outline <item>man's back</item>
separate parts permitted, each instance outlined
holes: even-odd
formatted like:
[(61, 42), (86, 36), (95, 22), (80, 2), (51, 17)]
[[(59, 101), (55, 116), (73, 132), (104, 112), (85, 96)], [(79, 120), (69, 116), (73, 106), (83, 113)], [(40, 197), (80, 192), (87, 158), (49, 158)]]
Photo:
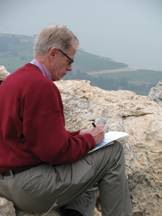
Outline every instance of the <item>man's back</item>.
[[(54, 87), (53, 83), (44, 77), (38, 69), (37, 67), (31, 64), (28, 64), (23, 67), (19, 69), (5, 79), (0, 88), (0, 120), (0, 149), (1, 147), (0, 156), (0, 167), (10, 168), (14, 167), (35, 165), (40, 163), (40, 159), (39, 159), (33, 155), (31, 158), (30, 151), (26, 148), (33, 148), (30, 145), (29, 137), (26, 136), (28, 132), (28, 125), (27, 121), (33, 120), (29, 119), (28, 112), (32, 103), (37, 105), (34, 110), (30, 113), (30, 118), (34, 118), (36, 112), (38, 112), (39, 101), (41, 96), (41, 91), (45, 84), (44, 92), (48, 86), (52, 85), (52, 89)], [(34, 92), (37, 91), (36, 95)], [(40, 92), (40, 95), (37, 93)]]
[(1, 118), (0, 127), (0, 168), (11, 169), (16, 167), (33, 166), (41, 163), (60, 164), (72, 162), (77, 160), (85, 155), (94, 145), (94, 140), (90, 134), (87, 134), (80, 136), (79, 133), (74, 135), (65, 129), (65, 125), (62, 102), (60, 94), (55, 84), (44, 76), (36, 65), (28, 64), (19, 69), (14, 73), (7, 77), (0, 87), (0, 120)]

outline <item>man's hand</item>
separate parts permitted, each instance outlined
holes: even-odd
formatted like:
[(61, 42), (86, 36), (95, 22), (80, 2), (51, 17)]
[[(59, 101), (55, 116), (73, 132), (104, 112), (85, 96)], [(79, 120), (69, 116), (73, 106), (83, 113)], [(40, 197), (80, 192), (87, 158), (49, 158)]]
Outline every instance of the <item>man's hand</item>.
[(80, 131), (80, 135), (87, 134), (88, 133), (92, 135), (96, 143), (97, 144), (101, 143), (104, 138), (104, 130), (103, 126), (96, 126), (96, 127), (88, 129), (84, 129)]

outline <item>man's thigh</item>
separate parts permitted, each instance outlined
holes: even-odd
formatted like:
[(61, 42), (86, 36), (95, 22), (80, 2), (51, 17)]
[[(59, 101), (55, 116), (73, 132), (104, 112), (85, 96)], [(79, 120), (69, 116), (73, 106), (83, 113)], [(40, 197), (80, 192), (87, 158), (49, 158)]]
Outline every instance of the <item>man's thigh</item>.
[(68, 203), (93, 186), (102, 176), (104, 173), (104, 169), (107, 164), (111, 159), (111, 153), (114, 146), (120, 144), (115, 144), (87, 155), (80, 160), (74, 163), (66, 165), (54, 166), (46, 165), (42, 165), (29, 169), (25, 171), (12, 176), (12, 175), (0, 180), (1, 187), (0, 188), (0, 193), (6, 197), (14, 202), (17, 207), (23, 210), (30, 212), (42, 212), (46, 211), (50, 208), (53, 203), (55, 203), (54, 208), (60, 207)]

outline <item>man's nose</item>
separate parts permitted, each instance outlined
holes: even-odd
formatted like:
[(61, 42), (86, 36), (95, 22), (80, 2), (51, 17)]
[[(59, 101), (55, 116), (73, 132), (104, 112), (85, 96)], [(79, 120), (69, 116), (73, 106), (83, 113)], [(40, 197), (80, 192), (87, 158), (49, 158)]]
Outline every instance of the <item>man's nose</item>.
[(72, 65), (68, 65), (67, 67), (67, 71), (72, 71)]

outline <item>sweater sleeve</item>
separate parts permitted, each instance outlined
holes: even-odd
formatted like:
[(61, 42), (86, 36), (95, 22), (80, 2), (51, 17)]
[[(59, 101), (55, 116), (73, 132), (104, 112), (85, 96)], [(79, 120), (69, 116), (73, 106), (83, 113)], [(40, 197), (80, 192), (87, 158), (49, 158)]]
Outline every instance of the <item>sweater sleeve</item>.
[(73, 132), (69, 131), (69, 133), (72, 135), (70, 136), (74, 136), (79, 134), (80, 130), (76, 131), (71, 131)]
[(64, 119), (62, 107), (59, 100), (60, 96), (57, 87), (52, 84), (46, 83), (30, 86), (30, 90), (27, 91), (24, 97), (24, 103), (23, 126), (23, 133), (25, 136), (26, 142), (28, 146), (28, 151), (30, 151), (32, 155), (41, 161), (46, 162), (52, 164), (60, 164), (73, 162), (81, 158), (91, 149), (95, 146), (95, 142), (93, 138), (90, 134), (81, 135), (77, 132), (73, 133), (66, 131), (64, 123)]

